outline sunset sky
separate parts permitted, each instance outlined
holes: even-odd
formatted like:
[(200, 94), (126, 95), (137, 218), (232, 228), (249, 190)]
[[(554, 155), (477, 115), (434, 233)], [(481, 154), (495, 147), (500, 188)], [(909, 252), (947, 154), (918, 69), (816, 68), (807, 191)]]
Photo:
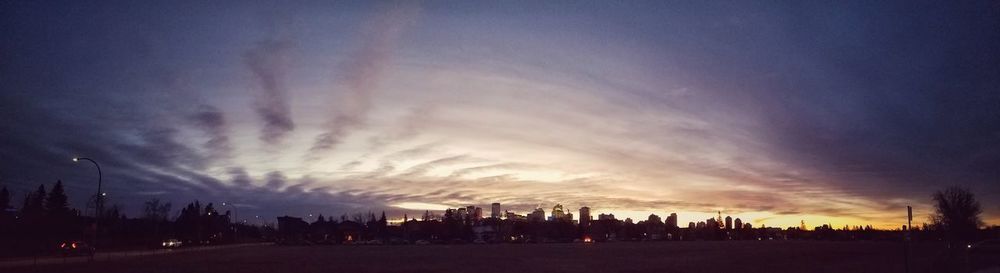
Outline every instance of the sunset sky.
[(914, 1), (762, 4), (749, 1), (444, 1), (275, 3), (202, 1), (105, 3), (1, 1), (0, 16), (0, 185), (12, 190), (14, 207), (40, 184), (66, 183), (71, 205), (80, 208), (96, 189), (96, 170), (90, 165), (71, 162), (73, 156), (91, 157), (101, 164), (109, 204), (120, 204), (130, 216), (140, 216), (143, 201), (156, 198), (173, 202), (175, 211), (190, 201), (236, 203), (241, 218), (387, 211), (391, 218), (444, 208), (500, 202), (504, 208), (522, 214), (539, 205), (548, 212), (558, 202), (575, 214), (580, 206), (638, 220), (677, 212), (682, 225), (721, 213), (766, 226), (865, 225), (892, 229), (906, 223), (906, 205), (914, 206), (916, 224), (927, 222), (932, 192), (954, 184), (969, 188), (981, 199), (987, 224), (1000, 224), (1000, 6), (997, 2), (965, 3)]

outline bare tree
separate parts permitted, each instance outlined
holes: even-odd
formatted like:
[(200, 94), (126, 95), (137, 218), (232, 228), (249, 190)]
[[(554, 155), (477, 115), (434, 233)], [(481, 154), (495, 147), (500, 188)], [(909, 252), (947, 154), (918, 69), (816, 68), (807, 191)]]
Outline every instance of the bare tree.
[(944, 231), (950, 240), (973, 240), (978, 229), (983, 223), (980, 218), (982, 211), (980, 204), (975, 198), (974, 194), (967, 189), (956, 186), (952, 186), (940, 191), (935, 192), (932, 196), (935, 202), (935, 213), (930, 217), (935, 227)]
[(144, 217), (155, 222), (165, 221), (168, 216), (172, 206), (170, 202), (161, 203), (159, 199), (152, 199), (144, 203)]

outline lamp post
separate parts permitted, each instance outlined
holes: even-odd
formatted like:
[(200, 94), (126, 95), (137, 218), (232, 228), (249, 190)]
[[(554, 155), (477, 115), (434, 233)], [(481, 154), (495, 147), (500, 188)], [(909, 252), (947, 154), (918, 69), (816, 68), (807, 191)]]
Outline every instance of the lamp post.
[(103, 207), (102, 176), (102, 172), (100, 167), (98, 163), (90, 158), (80, 157), (73, 158), (73, 162), (78, 162), (81, 160), (85, 160), (90, 162), (94, 164), (98, 171), (98, 185), (96, 198), (95, 224), (95, 228), (93, 237), (92, 241), (94, 250), (96, 252), (98, 240), (99, 227), (100, 219)]
[(239, 222), (238, 213), (238, 209), (235, 204), (232, 203), (222, 202), (223, 207), (224, 206), (229, 206), (233, 208), (234, 214), (234, 223), (233, 227), (234, 233), (234, 243), (238, 243), (238, 226)]

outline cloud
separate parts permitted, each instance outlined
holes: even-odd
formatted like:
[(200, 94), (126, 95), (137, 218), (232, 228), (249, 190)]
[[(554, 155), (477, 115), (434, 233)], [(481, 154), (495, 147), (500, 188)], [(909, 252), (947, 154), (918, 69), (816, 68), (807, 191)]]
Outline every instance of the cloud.
[(228, 172), (231, 177), (231, 182), (234, 186), (246, 188), (251, 186), (253, 183), (252, 178), (250, 178), (245, 169), (237, 167), (232, 167), (234, 168), (229, 168)]
[(260, 89), (255, 95), (254, 108), (263, 125), (261, 132), (260, 139), (265, 142), (271, 144), (277, 143), (284, 136), (295, 129), (295, 125), (291, 117), (291, 112), (288, 100), (288, 91), (286, 86), (285, 79), (289, 65), (289, 53), (293, 44), (289, 41), (277, 40), (264, 40), (258, 42), (255, 46), (243, 54), (244, 62), (256, 78)]
[(223, 113), (216, 107), (209, 105), (200, 105), (195, 113), (189, 117), (194, 126), (206, 134), (210, 138), (202, 145), (205, 149), (209, 150), (211, 155), (215, 158), (224, 158), (230, 155), (232, 148), (227, 132), (227, 127), (226, 120)]
[(372, 106), (373, 93), (377, 90), (382, 75), (389, 65), (398, 40), (404, 29), (411, 24), (419, 11), (419, 7), (411, 2), (393, 3), (391, 7), (379, 11), (366, 26), (372, 26), (364, 31), (363, 43), (360, 48), (345, 65), (342, 78), (345, 82), (344, 87), (344, 92), (338, 94), (337, 99), (332, 103), (334, 111), (332, 119), (328, 121), (324, 132), (317, 136), (310, 150), (309, 156), (316, 157), (320, 153), (334, 148), (352, 130), (364, 126), (366, 117)]
[(266, 181), (265, 188), (276, 191), (282, 189), (287, 183), (286, 181), (287, 179), (282, 172), (278, 171), (273, 171), (266, 174)]

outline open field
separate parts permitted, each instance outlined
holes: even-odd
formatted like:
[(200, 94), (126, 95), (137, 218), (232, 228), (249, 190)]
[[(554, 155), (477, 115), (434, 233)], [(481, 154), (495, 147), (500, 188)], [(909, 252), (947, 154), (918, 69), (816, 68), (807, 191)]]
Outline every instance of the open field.
[[(414, 245), (392, 246), (255, 246), (125, 258), (108, 261), (0, 268), (4, 272), (288, 272), (597, 272), (702, 272), (723, 270), (727, 272), (904, 272), (903, 245), (897, 242), (829, 242), (795, 241), (770, 242), (743, 241), (739, 242), (662, 242), (640, 243), (492, 245)], [(969, 272), (962, 263), (951, 264), (937, 245), (919, 244), (913, 247), (911, 272)], [(996, 268), (1000, 257), (996, 257), (988, 267)]]

